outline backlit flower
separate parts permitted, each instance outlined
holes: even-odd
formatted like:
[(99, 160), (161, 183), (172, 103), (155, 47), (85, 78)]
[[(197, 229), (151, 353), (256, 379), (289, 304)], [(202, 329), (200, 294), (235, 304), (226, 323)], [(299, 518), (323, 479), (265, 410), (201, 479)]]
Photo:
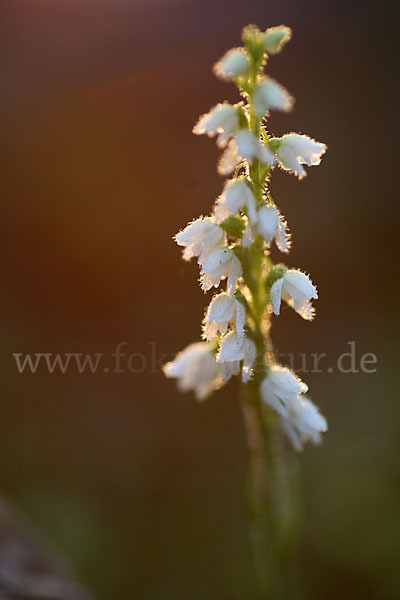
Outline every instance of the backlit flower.
[(262, 164), (272, 165), (274, 162), (274, 156), (268, 146), (261, 143), (259, 139), (251, 132), (247, 129), (240, 129), (229, 143), (222, 156), (219, 163), (218, 168), (219, 173), (223, 175), (228, 175), (233, 172), (239, 163), (246, 159), (250, 165), (257, 158)]
[(280, 26), (272, 27), (267, 29), (264, 34), (263, 46), (265, 51), (270, 54), (275, 54), (281, 51), (285, 43), (287, 43), (291, 38), (292, 33), (290, 28), (281, 24)]
[(312, 320), (314, 314), (314, 310), (309, 300), (318, 298), (317, 290), (307, 275), (297, 270), (292, 269), (286, 271), (283, 276), (276, 280), (271, 287), (270, 292), (270, 298), (274, 314), (279, 315), (280, 313), (281, 299), (285, 300), (292, 308), (306, 320)]
[(246, 177), (243, 176), (227, 181), (221, 195), (217, 200), (214, 212), (214, 217), (217, 223), (220, 223), (230, 216), (236, 215), (241, 208), (245, 207), (250, 221), (252, 222), (256, 221), (256, 201), (253, 193), (249, 185), (248, 185)]
[(278, 163), (285, 170), (291, 171), (301, 179), (307, 174), (302, 165), (314, 166), (319, 165), (321, 161), (321, 157), (325, 152), (327, 148), (325, 144), (316, 141), (305, 135), (291, 133), (285, 135), (280, 139), (280, 143), (277, 152)]
[(241, 263), (229, 248), (220, 248), (211, 252), (202, 266), (201, 275), (201, 286), (204, 292), (206, 292), (214, 286), (217, 288), (223, 278), (227, 277), (227, 291), (230, 296), (234, 294), (235, 285), (242, 273)]
[(197, 399), (202, 400), (206, 398), (212, 391), (217, 389), (222, 386), (223, 381), (220, 374), (221, 370), (220, 366), (216, 363), (216, 356), (212, 346), (206, 342), (198, 342), (190, 345), (177, 355), (173, 361), (166, 363), (163, 367), (163, 372), (167, 377), (178, 379), (178, 387), (183, 391), (193, 390)]
[(288, 417), (281, 419), (282, 428), (290, 440), (294, 448), (298, 451), (302, 450), (304, 442), (310, 441), (315, 444), (321, 443), (321, 432), (326, 432), (328, 428), (326, 418), (320, 414), (318, 409), (307, 397), (302, 396), (290, 403)]
[(283, 417), (287, 418), (294, 402), (298, 400), (299, 395), (305, 393), (308, 389), (307, 385), (300, 380), (294, 373), (287, 368), (278, 365), (274, 365), (270, 367), (267, 375), (262, 382), (260, 388), (262, 400), (279, 414)]
[(288, 252), (289, 248), (289, 236), (286, 229), (286, 222), (275, 207), (265, 205), (258, 209), (255, 221), (254, 219), (252, 224), (250, 220), (243, 237), (242, 243), (244, 247), (250, 246), (255, 240), (258, 233), (262, 236), (265, 242), (269, 245), (274, 239), (280, 251), (284, 252)]
[(204, 322), (204, 336), (209, 340), (215, 338), (218, 333), (225, 335), (229, 326), (233, 328), (239, 337), (244, 336), (244, 328), (246, 320), (246, 311), (244, 305), (224, 292), (213, 298), (207, 310)]
[(174, 238), (178, 245), (184, 246), (183, 257), (185, 260), (189, 260), (194, 256), (198, 257), (199, 264), (203, 263), (211, 252), (217, 248), (223, 247), (225, 242), (225, 234), (221, 227), (220, 228), (210, 216), (205, 218), (200, 218), (187, 225), (185, 229), (176, 234)]
[(269, 77), (257, 84), (257, 85), (253, 100), (255, 109), (259, 117), (263, 117), (269, 110), (279, 110), (287, 112), (291, 110), (293, 105), (294, 100), (287, 90), (277, 82)]
[(217, 141), (218, 147), (223, 147), (226, 143), (229, 137), (239, 129), (239, 121), (238, 108), (226, 102), (215, 105), (208, 113), (201, 115), (192, 132), (198, 135), (205, 134), (211, 137), (218, 135)]
[(226, 53), (214, 66), (214, 72), (217, 77), (226, 80), (231, 80), (237, 77), (245, 75), (248, 73), (250, 65), (246, 51), (242, 48), (233, 48)]
[(223, 337), (217, 358), (217, 362), (221, 364), (222, 370), (222, 376), (224, 380), (229, 380), (232, 375), (238, 375), (240, 371), (240, 366), (242, 360), (242, 380), (244, 384), (252, 378), (252, 371), (257, 353), (256, 347), (253, 341), (246, 336), (239, 336), (236, 332), (232, 331)]

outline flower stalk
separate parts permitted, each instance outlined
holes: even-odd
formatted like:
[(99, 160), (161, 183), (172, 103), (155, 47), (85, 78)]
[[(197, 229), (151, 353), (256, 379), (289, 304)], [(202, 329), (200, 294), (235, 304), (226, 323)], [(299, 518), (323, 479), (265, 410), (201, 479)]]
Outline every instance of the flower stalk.
[(203, 341), (190, 345), (164, 367), (164, 374), (177, 379), (181, 389), (194, 391), (198, 399), (203, 399), (226, 383), (232, 376), (240, 375), (243, 386), (240, 402), (245, 425), (249, 452), (249, 466), (246, 484), (246, 497), (253, 524), (254, 550), (262, 597), (291, 598), (288, 585), (299, 523), (297, 458), (287, 443), (287, 438), (295, 450), (301, 450), (305, 441), (321, 442), (321, 432), (328, 430), (326, 420), (311, 401), (304, 395), (308, 388), (292, 371), (275, 363), (270, 333), (272, 316), (280, 314), (281, 302), (285, 302), (306, 320), (311, 321), (315, 315), (311, 300), (317, 299), (317, 290), (308, 276), (298, 269), (289, 269), (281, 263), (275, 264), (270, 256), (273, 241), (281, 252), (288, 253), (291, 245), (287, 225), (271, 196), (269, 181), (276, 165), (302, 179), (306, 174), (303, 165), (318, 165), (327, 147), (305, 135), (290, 133), (279, 138), (268, 135), (266, 124), (270, 110), (291, 111), (294, 100), (284, 87), (266, 75), (264, 69), (269, 56), (280, 51), (291, 36), (290, 29), (284, 26), (270, 28), (263, 32), (251, 24), (242, 31), (243, 47), (230, 50), (213, 68), (218, 77), (236, 84), (242, 99), (238, 104), (220, 103), (199, 118), (193, 133), (217, 137), (217, 144), (223, 151), (218, 167), (219, 174), (233, 177), (227, 180), (210, 216), (198, 218), (175, 236), (176, 242), (184, 248), (183, 256), (186, 261), (196, 256), (200, 269), (200, 282), (204, 293), (227, 279), (226, 291), (214, 296), (206, 312), (203, 323)]

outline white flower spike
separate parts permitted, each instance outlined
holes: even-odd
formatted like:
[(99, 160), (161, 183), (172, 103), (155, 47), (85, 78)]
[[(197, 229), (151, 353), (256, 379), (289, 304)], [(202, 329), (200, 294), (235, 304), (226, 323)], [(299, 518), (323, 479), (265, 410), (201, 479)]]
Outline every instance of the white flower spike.
[(300, 316), (307, 320), (312, 320), (314, 315), (314, 309), (312, 308), (310, 300), (318, 298), (317, 290), (307, 275), (298, 270), (291, 269), (286, 271), (283, 276), (276, 280), (271, 287), (270, 292), (270, 298), (274, 314), (279, 315), (280, 313), (281, 299), (285, 300)]
[(245, 160), (251, 165), (256, 158), (262, 163), (268, 165), (274, 164), (274, 156), (269, 147), (261, 143), (259, 139), (251, 132), (247, 129), (240, 129), (231, 141), (230, 141), (221, 158), (218, 166), (218, 170), (221, 175), (228, 175), (233, 172), (239, 163)]
[(254, 223), (257, 219), (256, 202), (253, 192), (247, 182), (247, 178), (243, 176), (227, 181), (221, 195), (217, 200), (214, 212), (214, 217), (217, 223), (220, 223), (230, 216), (236, 215), (242, 207), (245, 207), (250, 221)]
[(204, 326), (204, 335), (207, 340), (213, 340), (219, 333), (223, 335), (227, 333), (229, 327), (233, 328), (239, 337), (243, 337), (246, 318), (246, 311), (244, 305), (224, 292), (213, 297), (209, 306), (205, 317)]
[(226, 102), (215, 105), (208, 113), (202, 115), (194, 127), (192, 132), (198, 135), (205, 134), (211, 137), (218, 136), (217, 141), (217, 145), (221, 148), (225, 146), (229, 137), (239, 129), (239, 119), (238, 108)]
[(185, 247), (183, 254), (184, 260), (189, 260), (193, 257), (198, 257), (198, 263), (202, 265), (212, 251), (225, 245), (225, 234), (221, 227), (210, 217), (198, 219), (189, 224), (186, 228), (175, 235), (174, 238), (178, 245)]
[[(285, 220), (271, 196), (270, 183), (275, 164), (302, 179), (306, 174), (306, 166), (319, 165), (327, 146), (303, 134), (289, 133), (277, 138), (270, 135), (267, 120), (271, 111), (291, 111), (295, 100), (284, 87), (265, 72), (271, 56), (280, 52), (291, 37), (291, 30), (283, 25), (262, 31), (256, 25), (248, 25), (242, 32), (243, 47), (230, 49), (214, 66), (214, 72), (219, 78), (235, 83), (240, 96), (236, 105), (225, 101), (216, 104), (205, 114), (201, 115), (193, 129), (193, 133), (214, 138), (222, 152), (218, 165), (218, 173), (228, 178), (209, 215), (194, 220), (175, 236), (176, 243), (182, 247), (185, 261), (195, 256), (200, 267), (200, 284), (204, 293), (226, 281), (226, 287), (213, 294), (202, 323), (202, 342), (191, 344), (164, 367), (165, 376), (178, 379), (178, 386), (184, 390), (193, 390), (198, 399), (203, 399), (234, 375), (239, 376), (244, 385), (241, 399), (249, 443), (250, 465), (260, 464), (260, 473), (248, 480), (256, 502), (265, 502), (259, 491), (268, 487), (269, 468), (276, 469), (276, 461), (285, 462), (288, 444), (274, 443), (278, 437), (287, 436), (296, 450), (301, 450), (305, 441), (319, 443), (328, 423), (316, 407), (305, 395), (308, 387), (289, 369), (274, 363), (272, 342), (269, 333), (273, 313), (279, 316), (283, 300), (306, 320), (312, 320), (314, 313), (312, 301), (318, 297), (316, 288), (304, 272), (274, 263), (274, 243), (281, 252), (289, 252), (290, 240)], [(273, 485), (268, 495), (271, 505), (280, 502)], [(260, 455), (260, 447), (268, 453), (268, 474)], [(271, 532), (279, 533), (279, 523), (272, 523)], [(292, 490), (294, 482), (288, 480), (287, 491)], [(270, 547), (276, 547), (277, 539), (271, 541)], [(259, 431), (262, 438), (258, 444)]]
[(257, 353), (256, 347), (253, 341), (246, 336), (239, 336), (237, 332), (233, 331), (223, 337), (217, 358), (217, 362), (221, 364), (222, 368), (222, 376), (224, 380), (229, 380), (232, 375), (238, 375), (240, 371), (240, 362), (243, 361), (242, 370), (242, 382), (246, 383), (252, 378), (252, 371)]
[(218, 287), (222, 279), (227, 277), (227, 291), (228, 295), (233, 296), (237, 280), (241, 277), (242, 273), (241, 265), (239, 260), (229, 248), (221, 248), (211, 252), (202, 266), (201, 275), (201, 286), (204, 292), (214, 287)]
[(169, 378), (173, 378), (178, 379), (178, 386), (183, 391), (188, 391), (193, 390), (197, 399), (202, 400), (211, 394), (212, 391), (220, 388), (223, 383), (221, 376), (221, 367), (217, 364), (215, 353), (212, 346), (206, 342), (198, 342), (190, 345), (177, 355), (174, 360), (164, 365), (163, 370), (164, 374)]
[(274, 365), (270, 367), (267, 377), (264, 378), (261, 384), (261, 397), (264, 402), (284, 418), (288, 418), (294, 402), (298, 400), (300, 394), (307, 392), (308, 388), (306, 384), (301, 381), (294, 373), (287, 368), (278, 365)]
[(325, 144), (316, 141), (305, 135), (291, 133), (283, 136), (280, 140), (279, 146), (277, 150), (277, 157), (279, 165), (285, 170), (291, 171), (301, 179), (306, 176), (307, 173), (302, 165), (305, 164), (309, 166), (316, 166), (320, 164), (322, 155), (324, 154), (327, 148)]
[(217, 77), (226, 80), (231, 80), (237, 77), (247, 75), (250, 65), (246, 51), (242, 48), (235, 48), (228, 51), (214, 66), (214, 72)]
[(254, 107), (259, 117), (263, 117), (270, 110), (278, 110), (288, 112), (292, 109), (294, 100), (287, 90), (277, 82), (271, 78), (267, 78), (258, 84), (254, 96)]
[(321, 444), (321, 433), (328, 430), (327, 422), (324, 416), (321, 415), (317, 407), (307, 398), (303, 396), (291, 403), (288, 417), (281, 420), (281, 424), (284, 431), (295, 449), (300, 452), (303, 448), (303, 443), (310, 441), (316, 445)]

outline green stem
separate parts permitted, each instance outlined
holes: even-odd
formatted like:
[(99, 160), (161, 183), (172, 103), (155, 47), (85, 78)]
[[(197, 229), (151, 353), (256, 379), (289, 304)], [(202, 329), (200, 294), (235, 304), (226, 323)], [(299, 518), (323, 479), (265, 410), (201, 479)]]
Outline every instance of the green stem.
[(264, 410), (257, 386), (249, 384), (244, 387), (244, 392), (241, 399), (241, 406), (245, 425), (249, 454), (248, 472), (246, 484), (246, 497), (251, 519), (251, 536), (260, 594), (260, 599), (285, 600), (296, 597), (298, 588), (295, 584), (295, 564), (293, 560), (299, 526), (299, 518), (297, 488), (297, 466), (294, 455), (289, 456), (281, 430), (277, 425), (275, 415)]
[[(292, 463), (295, 457), (289, 453), (278, 422), (278, 418), (262, 401), (260, 394), (260, 383), (267, 374), (269, 367), (266, 356), (268, 345), (268, 352), (272, 351), (271, 343), (266, 337), (270, 327), (270, 321), (266, 311), (268, 296), (266, 289), (265, 274), (266, 270), (271, 267), (271, 262), (264, 252), (264, 241), (259, 235), (248, 251), (248, 260), (250, 267), (243, 281), (248, 288), (251, 296), (249, 304), (255, 330), (254, 337), (257, 349), (256, 367), (253, 380), (245, 386), (241, 402), (249, 451), (249, 464), (246, 490), (248, 503), (252, 519), (252, 535), (256, 566), (260, 587), (260, 598), (275, 600), (288, 599), (290, 594), (289, 583), (292, 579), (294, 549), (296, 545), (299, 519), (296, 466)], [(255, 67), (250, 73), (249, 84), (249, 106), (250, 130), (260, 139), (260, 119), (256, 116), (253, 106), (252, 97), (256, 84), (258, 71)], [(263, 203), (263, 187), (266, 176), (260, 182), (260, 163), (255, 159), (249, 168), (249, 176), (257, 204)]]

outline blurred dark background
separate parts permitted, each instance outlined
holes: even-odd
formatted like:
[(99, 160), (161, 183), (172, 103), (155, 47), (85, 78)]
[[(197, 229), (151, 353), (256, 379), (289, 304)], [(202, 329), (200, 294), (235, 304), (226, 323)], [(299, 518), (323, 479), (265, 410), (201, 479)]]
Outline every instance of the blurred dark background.
[[(159, 372), (159, 362), (198, 338), (203, 310), (209, 300), (197, 286), (198, 267), (183, 262), (171, 236), (191, 218), (208, 213), (224, 182), (216, 173), (217, 149), (212, 141), (191, 135), (197, 116), (222, 99), (237, 101), (236, 89), (213, 78), (211, 66), (227, 49), (240, 43), (240, 29), (251, 21), (263, 28), (283, 23), (291, 26), (295, 35), (282, 54), (272, 58), (268, 69), (297, 99), (292, 115), (272, 114), (269, 128), (275, 135), (298, 130), (327, 143), (330, 151), (302, 183), (279, 171), (273, 176), (271, 189), (295, 236), (288, 263), (308, 271), (320, 289), (316, 321), (309, 325), (288, 309), (274, 324), (273, 334), (280, 353), (327, 353), (319, 373), (304, 374), (314, 400), (329, 419), (330, 429), (321, 448), (307, 447), (302, 456), (305, 525), (300, 554), (305, 597), (309, 599), (394, 599), (400, 596), (400, 524), (398, 338), (398, 190), (397, 71), (398, 4), (387, 2), (307, 1), (112, 0), (3, 0), (0, 10), (1, 86), (2, 278), (1, 293), (3, 392), (0, 404), (1, 494), (31, 520), (72, 573), (101, 600), (143, 599), (244, 600), (255, 595), (255, 579), (241, 488), (246, 462), (246, 445), (234, 382), (203, 404), (181, 393)], [(73, 366), (66, 372), (19, 373), (12, 353), (101, 353), (110, 373), (80, 374)], [(341, 373), (334, 367), (338, 355), (349, 350), (348, 341), (355, 341), (357, 364), (365, 352), (377, 355), (376, 373)], [(134, 372), (112, 373), (115, 347), (127, 341), (123, 351), (134, 356)]]

